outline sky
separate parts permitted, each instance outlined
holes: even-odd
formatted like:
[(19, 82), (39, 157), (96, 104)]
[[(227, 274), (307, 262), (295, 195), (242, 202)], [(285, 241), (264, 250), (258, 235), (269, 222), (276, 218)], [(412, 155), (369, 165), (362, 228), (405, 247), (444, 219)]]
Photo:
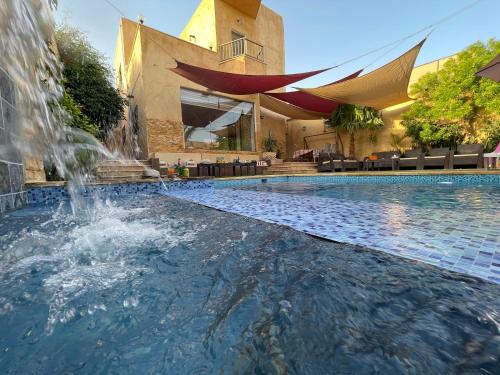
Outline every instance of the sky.
[[(284, 21), (285, 33), (286, 73), (294, 73), (330, 67), (402, 38), (431, 24), (474, 2), (473, 0), (279, 0), (264, 0), (263, 3), (281, 15)], [(500, 0), (477, 0), (477, 4), (441, 25), (430, 35), (417, 60), (417, 65), (453, 54), (478, 40), (485, 41), (492, 37), (500, 39)], [(104, 0), (60, 0), (55, 20), (76, 26), (86, 33), (92, 45), (112, 61), (121, 14)], [(109, 0), (128, 18), (136, 20), (138, 15), (143, 15), (146, 25), (178, 37), (200, 1), (196, 0)], [(405, 52), (424, 37), (424, 32), (391, 49), (386, 49), (301, 82), (300, 87), (310, 87), (324, 84), (336, 80), (370, 64), (366, 71), (372, 70)]]

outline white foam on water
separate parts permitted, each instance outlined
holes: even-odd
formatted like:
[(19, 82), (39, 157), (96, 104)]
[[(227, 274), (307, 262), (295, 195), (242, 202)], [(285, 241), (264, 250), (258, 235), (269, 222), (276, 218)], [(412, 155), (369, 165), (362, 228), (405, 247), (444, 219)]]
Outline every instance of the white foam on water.
[[(43, 285), (49, 310), (47, 332), (51, 334), (56, 324), (70, 322), (78, 313), (70, 303), (79, 297), (110, 288), (150, 270), (134, 261), (146, 247), (155, 248), (165, 252), (182, 241), (191, 242), (196, 236), (196, 231), (184, 230), (180, 233), (175, 227), (175, 219), (161, 216), (161, 220), (149, 218), (145, 208), (125, 208), (109, 202), (98, 202), (88, 211), (90, 216), (82, 220), (59, 210), (49, 219), (41, 225), (47, 232), (23, 230), (0, 254), (0, 270), (6, 277), (0, 284), (29, 280), (31, 271), (41, 269), (45, 272), (49, 269), (51, 273), (43, 278)], [(139, 302), (138, 297), (131, 297), (123, 302), (124, 307), (136, 307)], [(97, 303), (90, 310), (86, 308), (82, 313), (104, 309)]]

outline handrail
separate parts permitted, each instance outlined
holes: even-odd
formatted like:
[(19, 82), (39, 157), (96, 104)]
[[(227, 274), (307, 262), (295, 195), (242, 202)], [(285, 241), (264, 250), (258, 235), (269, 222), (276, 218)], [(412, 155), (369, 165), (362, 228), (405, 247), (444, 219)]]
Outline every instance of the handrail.
[(239, 56), (247, 56), (255, 59), (259, 61), (264, 62), (264, 47), (260, 44), (243, 37), (244, 38), (237, 39), (230, 42), (224, 43), (218, 46), (218, 49), (221, 62), (229, 60)]

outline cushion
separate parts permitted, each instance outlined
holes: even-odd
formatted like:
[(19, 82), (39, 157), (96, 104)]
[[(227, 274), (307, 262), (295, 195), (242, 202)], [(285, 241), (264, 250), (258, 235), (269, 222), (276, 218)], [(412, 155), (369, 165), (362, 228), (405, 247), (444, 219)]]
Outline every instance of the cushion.
[(432, 156), (444, 156), (448, 155), (450, 151), (449, 148), (433, 148), (429, 150), (429, 155)]
[(441, 159), (445, 158), (445, 156), (426, 156), (425, 159)]
[(403, 158), (400, 158), (400, 160), (416, 160), (419, 158), (417, 157), (407, 157)]
[(483, 152), (483, 146), (479, 144), (462, 144), (457, 147), (457, 153), (460, 154), (478, 154)]
[(454, 158), (467, 157), (477, 157), (480, 155), (476, 153), (477, 154), (462, 154), (454, 155)]
[(404, 153), (404, 157), (418, 157), (422, 152), (422, 150), (420, 149), (413, 149), (409, 150), (406, 150)]

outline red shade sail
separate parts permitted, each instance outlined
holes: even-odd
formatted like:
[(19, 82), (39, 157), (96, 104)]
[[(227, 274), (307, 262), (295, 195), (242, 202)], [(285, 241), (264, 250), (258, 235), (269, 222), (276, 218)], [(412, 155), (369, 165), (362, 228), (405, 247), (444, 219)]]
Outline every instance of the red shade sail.
[(303, 73), (284, 75), (248, 75), (223, 72), (199, 67), (177, 61), (177, 67), (170, 69), (175, 73), (191, 81), (218, 92), (236, 95), (246, 95), (259, 93), (280, 88), (299, 81), (331, 69), (332, 68)]
[[(288, 103), (309, 111), (327, 114), (331, 114), (334, 109), (336, 109), (340, 102), (323, 98), (300, 91), (295, 91), (293, 92), (278, 93), (266, 92), (265, 94)], [(361, 74), (362, 70), (360, 70), (346, 77), (329, 84), (339, 83), (356, 77)]]

